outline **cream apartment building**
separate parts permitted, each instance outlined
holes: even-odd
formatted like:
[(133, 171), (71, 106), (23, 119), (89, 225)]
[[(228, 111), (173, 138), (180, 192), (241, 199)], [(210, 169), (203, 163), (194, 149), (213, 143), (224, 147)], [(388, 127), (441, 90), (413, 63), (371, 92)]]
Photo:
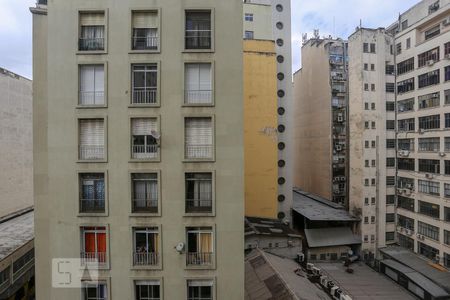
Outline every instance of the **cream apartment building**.
[(450, 106), (450, 35), (450, 1), (444, 0), (436, 1), (429, 0), (421, 2), (399, 16), (399, 20), (388, 29), (395, 34), (394, 50), (396, 54), (397, 74), (397, 130), (398, 146), (397, 159), (398, 163), (397, 194), (397, 240), (400, 245), (445, 266), (450, 268), (450, 180), (450, 161), (448, 157), (450, 150)]
[[(36, 299), (244, 299), (244, 263), (243, 241), (244, 219), (242, 53), (242, 1), (155, 0), (109, 1), (50, 1), (41, 1), (33, 8), (34, 104), (34, 168), (36, 243)], [(97, 282), (82, 278), (82, 288), (52, 288), (51, 262), (55, 258), (80, 258), (82, 267), (97, 263), (100, 278)]]
[(356, 216), (360, 217), (361, 221), (359, 228), (362, 240), (362, 253), (365, 260), (373, 260), (379, 248), (395, 242), (395, 177), (396, 173), (395, 156), (395, 88), (394, 57), (390, 46), (393, 42), (393, 38), (383, 28), (375, 29), (358, 28), (349, 38), (348, 42), (349, 66), (349, 165), (349, 211)]
[(293, 102), (292, 79), (292, 54), (291, 31), (291, 0), (244, 0), (244, 19), (243, 34), (245, 39), (267, 40), (271, 40), (275, 41), (275, 49), (277, 65), (276, 75), (277, 81), (277, 90), (276, 95), (278, 122), (276, 133), (278, 153), (278, 174), (277, 181), (278, 187), (277, 196), (275, 200), (277, 204), (277, 217), (282, 220), (290, 222), (292, 218), (291, 212), (293, 192), (293, 145), (292, 141), (293, 133)]

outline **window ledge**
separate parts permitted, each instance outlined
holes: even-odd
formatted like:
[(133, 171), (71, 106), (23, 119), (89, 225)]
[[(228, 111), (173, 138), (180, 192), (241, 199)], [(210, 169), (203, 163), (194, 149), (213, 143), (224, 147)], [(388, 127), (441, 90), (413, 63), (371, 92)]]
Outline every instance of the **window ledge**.
[(215, 217), (215, 213), (211, 212), (207, 213), (185, 213), (184, 212), (183, 217), (189, 218), (187, 217)]
[(77, 50), (76, 53), (76, 55), (104, 55), (109, 53), (105, 50), (91, 51), (83, 51)]
[(131, 270), (162, 270), (162, 265), (160, 264), (156, 265), (152, 265), (140, 266), (132, 265)]
[(128, 107), (131, 108), (160, 108), (161, 106), (159, 102), (158, 102), (154, 104), (129, 104)]
[(87, 217), (85, 218), (94, 217), (107, 217), (110, 215), (107, 213), (79, 213), (78, 212), (77, 217), (83, 218)]
[(92, 106), (84, 105), (78, 105), (77, 104), (76, 109), (104, 109), (109, 107), (106, 105), (90, 105)]
[(157, 163), (161, 162), (161, 160), (159, 156), (158, 158), (150, 159), (129, 159), (129, 163)]
[(161, 213), (160, 212), (156, 213), (137, 213), (132, 212), (129, 216), (134, 218), (147, 217), (161, 217)]
[(185, 49), (181, 52), (184, 53), (213, 53), (216, 52), (212, 49)]
[(215, 161), (215, 159), (214, 158), (198, 159), (191, 159), (185, 158), (184, 160), (183, 158), (183, 163), (214, 163)]
[(99, 160), (83, 160), (79, 159), (78, 158), (77, 163), (89, 163), (87, 164), (96, 163), (107, 163), (108, 161), (107, 159)]
[(161, 52), (160, 48), (155, 50), (131, 50), (130, 49), (129, 54), (160, 54)]

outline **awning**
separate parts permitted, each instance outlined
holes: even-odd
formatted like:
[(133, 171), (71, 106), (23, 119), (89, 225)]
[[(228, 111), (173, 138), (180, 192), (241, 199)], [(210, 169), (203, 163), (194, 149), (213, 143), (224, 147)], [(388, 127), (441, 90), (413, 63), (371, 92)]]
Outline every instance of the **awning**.
[(322, 247), (339, 246), (348, 245), (361, 244), (361, 238), (357, 235), (353, 234), (350, 228), (346, 227), (335, 227), (331, 228), (309, 229), (304, 229), (307, 242), (309, 247)]

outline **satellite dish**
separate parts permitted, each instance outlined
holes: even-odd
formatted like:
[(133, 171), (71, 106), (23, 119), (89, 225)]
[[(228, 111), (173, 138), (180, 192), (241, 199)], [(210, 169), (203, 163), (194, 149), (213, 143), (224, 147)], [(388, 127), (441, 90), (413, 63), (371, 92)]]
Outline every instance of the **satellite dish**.
[(160, 133), (154, 130), (153, 131), (152, 129), (151, 134), (154, 138), (158, 140), (158, 138), (159, 140), (161, 136)]
[(181, 253), (184, 249), (184, 245), (185, 246), (183, 242), (179, 242), (181, 243), (178, 243), (176, 247), (175, 246), (176, 251)]

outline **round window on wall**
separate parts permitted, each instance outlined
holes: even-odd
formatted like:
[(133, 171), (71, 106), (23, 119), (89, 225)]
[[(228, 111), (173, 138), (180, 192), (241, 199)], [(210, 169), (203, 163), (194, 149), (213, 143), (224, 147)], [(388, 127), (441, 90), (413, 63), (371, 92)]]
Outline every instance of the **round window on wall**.
[(285, 166), (285, 161), (283, 160), (279, 160), (278, 162), (278, 166), (281, 168)]
[(282, 202), (285, 201), (285, 196), (283, 195), (278, 195), (278, 202)]
[(277, 74), (278, 81), (279, 80), (281, 81), (284, 80), (284, 76), (285, 78), (284, 73), (281, 73), (281, 72)]
[(283, 132), (285, 131), (285, 126), (281, 124), (281, 125), (278, 126), (278, 132), (282, 133)]
[(278, 12), (282, 12), (283, 10), (283, 6), (281, 4), (277, 4), (279, 5), (276, 5), (276, 9)]
[(277, 62), (279, 63), (283, 63), (284, 61), (284, 57), (282, 55), (278, 55), (277, 58)]
[(285, 218), (285, 213), (283, 212), (279, 212), (278, 215), (278, 219), (282, 220), (283, 219)]
[(281, 47), (285, 44), (284, 43), (283, 39), (277, 39), (277, 41), (276, 42), (279, 47)]
[(276, 25), (277, 29), (282, 30), (284, 26), (282, 22), (277, 22)]
[(279, 109), (277, 110), (279, 115), (281, 116), (284, 115), (285, 111), (286, 110), (282, 107), (279, 107), (281, 108), (277, 108)]
[(278, 184), (281, 185), (285, 184), (286, 181), (284, 177), (280, 177), (279, 179), (278, 177)]
[(286, 95), (285, 94), (284, 90), (278, 90), (277, 94), (279, 98), (282, 98)]
[(283, 142), (279, 142), (281, 143), (278, 143), (278, 149), (281, 150), (285, 149), (285, 144)]

